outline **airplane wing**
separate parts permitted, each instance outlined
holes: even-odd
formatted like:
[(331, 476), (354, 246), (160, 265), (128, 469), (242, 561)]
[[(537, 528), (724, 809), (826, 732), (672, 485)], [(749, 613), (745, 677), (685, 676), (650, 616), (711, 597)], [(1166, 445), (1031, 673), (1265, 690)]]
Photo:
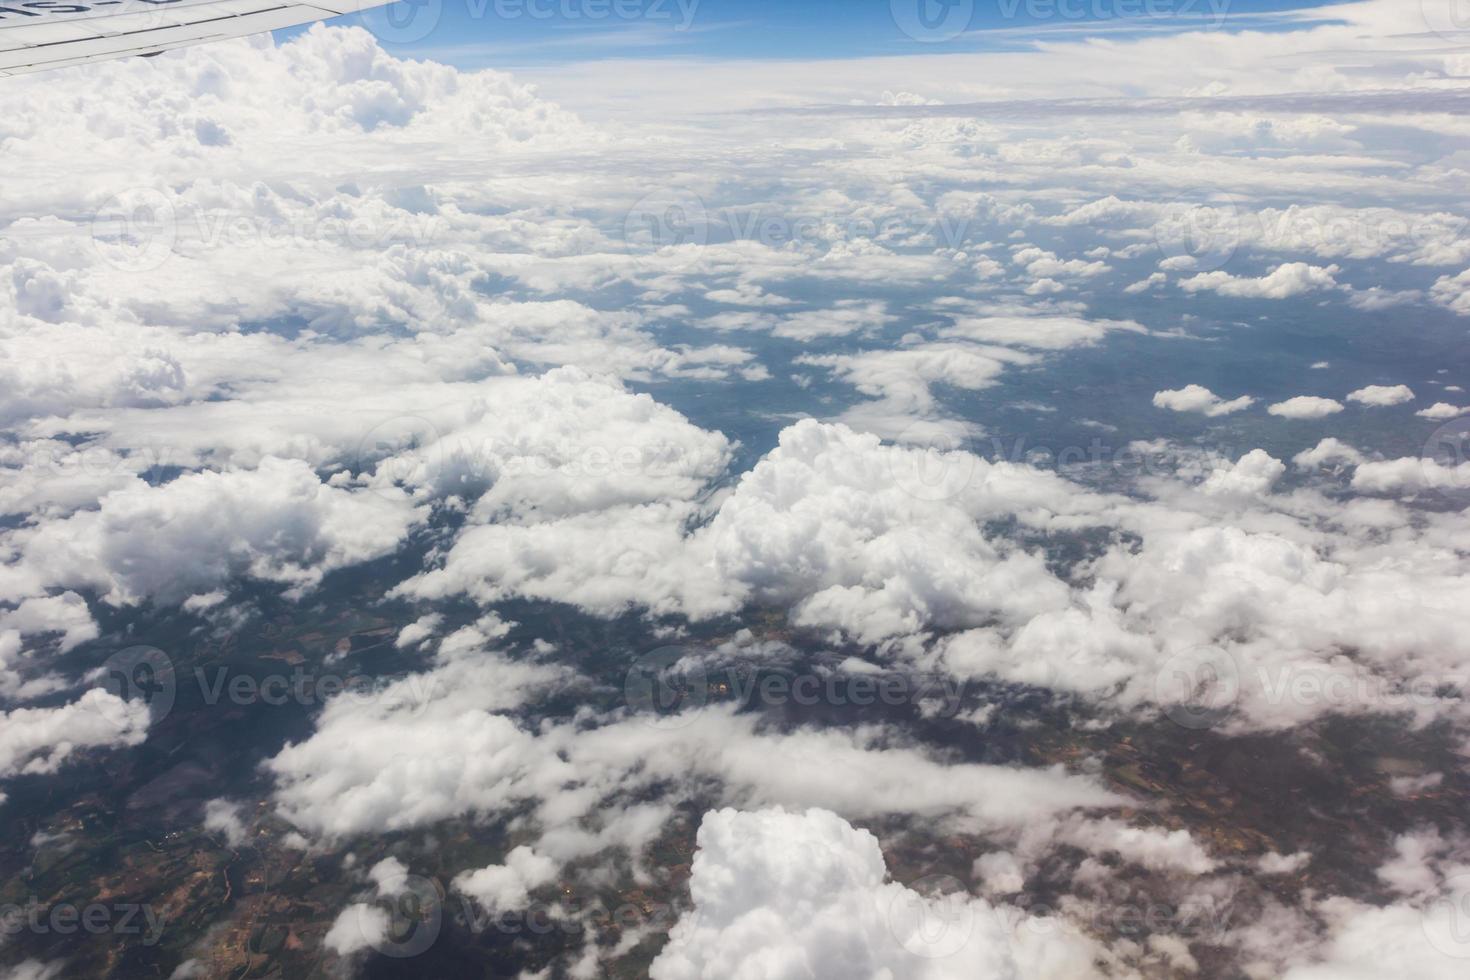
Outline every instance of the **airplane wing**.
[(0, 0), (0, 77), (135, 55), (150, 56), (173, 48), (272, 31), (384, 5), (390, 0), (158, 0)]

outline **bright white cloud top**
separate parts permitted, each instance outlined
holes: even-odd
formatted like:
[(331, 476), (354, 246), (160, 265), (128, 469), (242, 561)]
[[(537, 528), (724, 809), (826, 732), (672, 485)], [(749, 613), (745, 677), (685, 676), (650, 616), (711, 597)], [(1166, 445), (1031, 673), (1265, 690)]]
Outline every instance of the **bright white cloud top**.
[(1203, 386), (1191, 384), (1181, 389), (1156, 392), (1152, 403), (1157, 407), (1179, 412), (1196, 412), (1212, 417), (1227, 415), (1249, 408), (1256, 400), (1250, 396), (1241, 396), (1234, 399), (1226, 400)]
[(1342, 412), (1345, 408), (1340, 402), (1329, 398), (1302, 395), (1293, 397), (1269, 406), (1268, 410), (1270, 414), (1290, 419), (1320, 419)]

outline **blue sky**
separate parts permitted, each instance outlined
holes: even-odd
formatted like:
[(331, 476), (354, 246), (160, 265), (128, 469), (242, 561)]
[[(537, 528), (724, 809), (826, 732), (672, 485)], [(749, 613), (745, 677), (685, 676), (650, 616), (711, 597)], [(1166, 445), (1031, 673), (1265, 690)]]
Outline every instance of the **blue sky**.
[(1119, 36), (1201, 29), (1267, 29), (1283, 26), (1282, 13), (1327, 5), (1326, 0), (403, 0), (398, 5), (342, 20), (366, 24), (396, 53), (422, 55), (463, 66), (519, 67), (618, 58), (817, 59), (1014, 48), (1044, 38), (1060, 39), (1081, 34)]

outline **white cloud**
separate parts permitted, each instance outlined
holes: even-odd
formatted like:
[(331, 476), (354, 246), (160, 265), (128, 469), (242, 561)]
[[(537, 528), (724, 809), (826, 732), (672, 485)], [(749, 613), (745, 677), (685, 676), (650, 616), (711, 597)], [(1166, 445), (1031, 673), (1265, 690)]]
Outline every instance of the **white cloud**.
[(1282, 300), (1309, 292), (1337, 288), (1337, 283), (1334, 277), (1340, 270), (1337, 266), (1319, 267), (1303, 262), (1285, 263), (1261, 278), (1243, 278), (1219, 270), (1198, 275), (1181, 281), (1179, 286), (1190, 293), (1207, 290), (1231, 297)]
[(1179, 412), (1196, 412), (1212, 417), (1228, 415), (1245, 409), (1254, 404), (1255, 400), (1252, 396), (1242, 396), (1228, 401), (1203, 386), (1190, 384), (1181, 389), (1156, 392), (1153, 398), (1153, 406)]
[(1416, 396), (1408, 386), (1400, 384), (1392, 386), (1371, 385), (1354, 391), (1347, 396), (1347, 400), (1369, 406), (1385, 407), (1403, 404), (1414, 400)]
[(346, 957), (371, 948), (378, 948), (388, 940), (391, 923), (387, 909), (363, 903), (354, 903), (342, 910), (324, 936), (322, 941), (324, 947), (339, 956)]
[(400, 630), (395, 639), (395, 646), (402, 648), (412, 648), (421, 644), (426, 640), (436, 635), (444, 617), (440, 614), (430, 613), (420, 617)]
[(1026, 287), (1025, 293), (1030, 296), (1041, 297), (1065, 292), (1067, 287), (1053, 278), (1045, 277), (1036, 280)]
[(830, 308), (788, 314), (773, 323), (771, 331), (774, 336), (800, 341), (809, 341), (824, 337), (845, 336), (859, 332), (870, 332), (892, 321), (883, 302), (843, 301)]
[(521, 846), (510, 851), (503, 865), (495, 865), (458, 875), (454, 880), (455, 889), (472, 898), (488, 911), (501, 912), (525, 908), (530, 901), (529, 892), (553, 881), (558, 869), (555, 862), (527, 847)]
[(987, 537), (977, 524), (991, 508), (1031, 510), (1030, 519), (1045, 523), (1052, 507), (1071, 506), (1064, 483), (1028, 467), (987, 463), (965, 452), (944, 453), (880, 445), (877, 438), (805, 421), (783, 432), (780, 446), (743, 478), (704, 533), (713, 543), (713, 560), (722, 577), (739, 585), (757, 602), (790, 605), (797, 624), (837, 627), (867, 643), (932, 627), (957, 628), (995, 618), (1015, 622), (1066, 604), (1066, 592), (1039, 557)]
[(112, 605), (132, 605), (149, 599), (173, 604), (241, 577), (283, 585), (298, 593), (312, 587), (329, 571), (392, 552), (420, 514), (406, 499), (362, 492), (353, 493), (323, 484), (303, 462), (266, 458), (256, 469), (187, 474), (159, 487), (139, 485), (109, 492), (94, 510), (12, 532), (6, 537), (20, 558), (0, 580), (0, 598), (16, 601), (58, 589), (93, 590)]
[(1125, 860), (1152, 870), (1168, 870), (1190, 875), (1203, 875), (1214, 871), (1218, 864), (1187, 830), (1179, 829), (1171, 831), (1148, 827), (1133, 827), (1114, 819), (1091, 820), (1071, 818), (1046, 831), (1050, 840), (1062, 842), (1096, 854), (1116, 854)]
[(1146, 328), (1133, 321), (1089, 320), (1081, 317), (1023, 316), (1001, 317), (957, 317), (952, 326), (941, 330), (939, 336), (949, 339), (963, 339), (989, 344), (1053, 350), (1095, 345), (1114, 331), (1146, 333)]
[(1026, 272), (1037, 279), (1048, 280), (1058, 277), (1092, 278), (1108, 271), (1110, 267), (1105, 263), (1100, 261), (1062, 260), (1055, 253), (1033, 246), (1018, 249), (1012, 256), (1013, 263), (1024, 267)]
[(1264, 451), (1257, 448), (1244, 455), (1233, 464), (1214, 469), (1198, 488), (1203, 494), (1214, 497), (1228, 496), (1259, 497), (1268, 493), (1285, 471), (1285, 465)]
[[(1193, 481), (1170, 475), (1149, 481), (1155, 501), (1122, 507), (1100, 499), (1098, 517), (1141, 536), (1138, 547), (1115, 547), (1088, 567), (1091, 587), (1075, 590), (1068, 604), (1033, 616), (1017, 628), (979, 628), (940, 640), (942, 662), (960, 676), (992, 676), (1060, 691), (1074, 691), (1126, 709), (1147, 703), (1165, 705), (1188, 692), (1169, 679), (1205, 668), (1228, 680), (1217, 690), (1224, 715), (1207, 724), (1282, 727), (1325, 712), (1408, 711), (1424, 718), (1457, 710), (1448, 700), (1397, 698), (1373, 676), (1418, 677), (1456, 670), (1458, 640), (1448, 612), (1463, 600), (1466, 581), (1463, 559), (1448, 551), (1452, 516), (1422, 525), (1396, 504), (1363, 500), (1338, 503), (1313, 493), (1276, 491), (1283, 465), (1258, 450), (1233, 463), (1212, 458)], [(1358, 490), (1423, 487), (1424, 467), (1416, 459), (1400, 461), (1381, 478), (1373, 463), (1358, 466)], [(1317, 447), (1304, 463), (1351, 458), (1341, 447)], [(1336, 651), (1350, 647), (1355, 655), (1347, 660)], [(1381, 540), (1371, 536), (1391, 530), (1392, 538)], [(1323, 693), (1336, 684), (1343, 696)]]
[(1437, 279), (1431, 288), (1431, 298), (1438, 304), (1460, 315), (1470, 315), (1470, 268), (1454, 276), (1445, 276)]
[(55, 708), (20, 708), (0, 713), (0, 779), (20, 774), (55, 773), (77, 753), (91, 748), (139, 745), (145, 740), (149, 719), (149, 708), (141, 701), (126, 701), (105, 690), (94, 689), (86, 692), (77, 701)]
[(1412, 493), (1433, 489), (1463, 492), (1470, 489), (1470, 461), (1448, 466), (1432, 458), (1410, 457), (1391, 460), (1363, 462), (1354, 473), (1352, 485), (1355, 490), (1367, 493)]
[(695, 907), (676, 924), (666, 946), (648, 970), (653, 980), (694, 980), (715, 975), (764, 980), (800, 976), (828, 980), (873, 976), (926, 980), (1003, 976), (1026, 980), (1058, 980), (1112, 975), (1101, 948), (1060, 919), (1037, 917), (966, 894), (930, 895), (889, 880), (877, 839), (829, 812), (813, 809), (800, 814), (778, 810), (709, 812), (701, 825), (690, 886)]
[(1309, 450), (1305, 450), (1293, 457), (1293, 462), (1299, 467), (1305, 469), (1317, 469), (1329, 463), (1339, 463), (1354, 466), (1365, 462), (1366, 457), (1355, 448), (1333, 437), (1321, 439), (1316, 446)]
[[(1037, 356), (999, 346), (985, 346), (952, 342), (934, 342), (897, 349), (877, 349), (856, 354), (802, 355), (798, 363), (826, 368), (875, 402), (849, 410), (842, 417), (850, 426), (891, 438), (901, 438), (908, 429), (918, 427), (933, 431), (935, 418), (941, 414), (936, 388), (945, 386), (974, 391), (992, 387), (1009, 366), (1034, 364)], [(969, 428), (960, 424), (958, 431), (964, 433)], [(953, 433), (957, 427), (947, 427)]]
[(240, 804), (224, 799), (212, 799), (205, 803), (203, 825), (206, 830), (222, 834), (230, 848), (238, 847), (247, 840), (248, 832), (242, 818)]
[(1268, 411), (1271, 415), (1293, 419), (1320, 419), (1343, 411), (1343, 405), (1335, 400), (1316, 396), (1297, 396), (1268, 406)]
[(1402, 971), (1424, 980), (1451, 980), (1462, 976), (1462, 962), (1441, 952), (1425, 938), (1427, 930), (1431, 935), (1447, 937), (1446, 944), (1454, 942), (1454, 913), (1445, 903), (1427, 912), (1403, 904), (1379, 908), (1343, 900), (1326, 907), (1334, 930), (1332, 940), (1322, 955), (1322, 962), (1293, 968), (1283, 975), (1283, 980), (1354, 980), (1385, 975)]
[[(74, 592), (67, 591), (54, 595), (29, 597), (21, 600), (10, 610), (0, 610), (0, 630), (11, 631), (22, 636), (54, 633), (60, 635), (59, 650), (65, 652), (84, 642), (97, 638), (101, 632), (93, 619), (82, 596)], [(0, 569), (0, 583), (6, 582), (7, 576)]]
[(1165, 285), (1169, 278), (1163, 273), (1153, 273), (1147, 277), (1124, 288), (1123, 293), (1130, 295), (1135, 295), (1144, 293), (1157, 286)]
[(793, 301), (785, 297), (767, 292), (759, 286), (742, 283), (733, 288), (712, 290), (706, 294), (705, 298), (711, 301), (729, 305), (763, 307), (784, 306), (791, 305)]
[(66, 964), (65, 960), (46, 962), (33, 959), (26, 959), (15, 964), (4, 968), (4, 973), (0, 975), (6, 980), (52, 980), (61, 976)]
[(1256, 864), (1262, 874), (1270, 875), (1285, 874), (1289, 875), (1297, 873), (1311, 863), (1312, 853), (1305, 851), (1299, 852), (1289, 855), (1284, 855), (1273, 851), (1262, 856)]
[[(823, 806), (855, 818), (907, 813), (947, 823), (958, 830), (1014, 828), (1080, 807), (1114, 807), (1123, 801), (1090, 778), (1069, 775), (1058, 768), (1032, 770), (959, 763), (939, 759), (887, 729), (768, 731), (751, 716), (713, 707), (689, 711), (673, 725), (658, 727), (637, 716), (596, 725), (550, 724), (534, 731), (517, 723), (509, 712), (566, 676), (487, 655), (475, 655), (421, 677), (407, 678), (381, 699), (340, 698), (328, 703), (310, 738), (284, 749), (266, 765), (277, 782), (275, 798), (282, 815), (313, 835), (331, 838), (416, 827), (455, 816), (501, 814), (529, 805), (544, 834), (535, 852), (561, 862), (614, 845), (640, 850), (671, 815), (670, 804), (719, 786), (721, 798), (735, 805)], [(650, 800), (647, 808), (625, 806), (630, 796)], [(768, 765), (775, 754), (789, 761), (783, 768)]]
[(1402, 895), (1414, 895), (1435, 891), (1439, 878), (1432, 864), (1434, 858), (1442, 856), (1446, 848), (1445, 843), (1437, 830), (1429, 828), (1399, 835), (1394, 842), (1394, 856), (1376, 870), (1378, 878)]
[(1419, 416), (1433, 420), (1446, 420), (1470, 413), (1470, 407), (1463, 407), (1455, 406), (1445, 402), (1439, 402), (1428, 408), (1415, 413)]

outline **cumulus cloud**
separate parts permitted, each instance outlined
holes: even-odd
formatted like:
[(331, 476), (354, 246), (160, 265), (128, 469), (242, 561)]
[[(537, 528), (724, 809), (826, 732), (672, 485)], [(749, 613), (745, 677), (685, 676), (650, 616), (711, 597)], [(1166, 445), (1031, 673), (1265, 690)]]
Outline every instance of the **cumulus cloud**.
[(1354, 391), (1347, 396), (1347, 400), (1368, 406), (1381, 407), (1400, 405), (1414, 400), (1416, 396), (1408, 386), (1400, 384), (1391, 386), (1371, 385)]
[(1451, 419), (1470, 413), (1470, 407), (1463, 407), (1455, 406), (1445, 402), (1439, 402), (1428, 408), (1415, 413), (1419, 416), (1432, 420), (1441, 421)]
[(395, 645), (400, 648), (410, 648), (420, 645), (426, 640), (435, 635), (443, 619), (441, 614), (430, 613), (420, 617), (400, 630), (395, 639)]
[(1015, 251), (1012, 257), (1012, 263), (1022, 266), (1029, 275), (1040, 281), (1050, 281), (1058, 277), (1092, 278), (1109, 270), (1108, 264), (1099, 261), (1088, 262), (1079, 259), (1065, 260), (1059, 258), (1056, 253), (1033, 246), (1028, 246)]
[(1250, 396), (1242, 396), (1227, 401), (1203, 386), (1192, 384), (1181, 389), (1158, 391), (1153, 397), (1153, 404), (1157, 407), (1179, 412), (1196, 412), (1211, 417), (1217, 417), (1234, 413), (1250, 407), (1256, 400)]
[(881, 445), (876, 437), (857, 434), (843, 427), (803, 422), (783, 432), (780, 446), (745, 476), (704, 533), (713, 543), (713, 561), (719, 573), (757, 601), (790, 605), (797, 624), (837, 627), (867, 643), (935, 626), (952, 629), (994, 618), (1017, 622), (1065, 603), (1065, 590), (1037, 556), (985, 536), (979, 523), (997, 507), (1028, 510), (1027, 519), (1044, 523), (1072, 503), (1062, 482), (1027, 467), (988, 463), (962, 451), (937, 456), (930, 451)]
[(1210, 497), (1230, 496), (1259, 497), (1269, 492), (1285, 471), (1285, 465), (1263, 450), (1257, 449), (1242, 456), (1231, 465), (1216, 467), (1199, 486), (1201, 492)]
[[(935, 456), (931, 450), (883, 445), (877, 437), (809, 420), (783, 431), (779, 446), (736, 484), (705, 527), (691, 534), (687, 526), (699, 510), (698, 483), (686, 480), (680, 493), (687, 499), (557, 513), (553, 506), (540, 507), (531, 521), (475, 525), (462, 531), (440, 567), (400, 585), (399, 594), (425, 599), (464, 593), (488, 602), (511, 594), (566, 601), (605, 615), (631, 606), (702, 617), (729, 611), (748, 601), (788, 606), (798, 624), (835, 627), (864, 640), (974, 624), (995, 616), (1019, 619), (1065, 602), (1065, 590), (1036, 555), (985, 534), (977, 523), (988, 516), (1021, 512), (1027, 522), (1045, 523), (1076, 504), (1066, 483), (1030, 467), (985, 462), (962, 450)], [(718, 465), (724, 457), (717, 446), (692, 458)]]
[[(395, 681), (371, 699), (343, 695), (326, 703), (309, 737), (286, 747), (265, 765), (275, 780), (275, 802), (280, 814), (316, 838), (333, 838), (415, 828), (453, 817), (524, 812), (541, 836), (504, 864), (467, 875), (465, 893), (512, 898), (517, 882), (533, 890), (560, 864), (615, 846), (636, 856), (672, 815), (673, 804), (716, 790), (731, 805), (823, 806), (857, 819), (898, 814), (916, 816), (969, 832), (1019, 827), (1081, 808), (1108, 808), (1124, 802), (1093, 779), (1053, 769), (1028, 769), (962, 763), (936, 756), (898, 731), (884, 728), (780, 730), (727, 706), (689, 707), (663, 725), (620, 712), (527, 723), (521, 710), (558, 692), (579, 690), (586, 683), (570, 669), (493, 652), (507, 626), (491, 618), (444, 638), (431, 670)], [(774, 754), (788, 761), (781, 768), (768, 766)]]
[(399, 593), (424, 599), (466, 593), (487, 602), (509, 595), (526, 595), (573, 603), (603, 614), (635, 606), (705, 615), (729, 610), (733, 604), (695, 554), (683, 548), (687, 527), (702, 514), (704, 488), (727, 466), (731, 446), (723, 435), (698, 428), (677, 413), (645, 396), (633, 396), (579, 373), (552, 372), (540, 383), (509, 386), (496, 412), (474, 407), (471, 419), (425, 445), (389, 446), (373, 472), (391, 475), (394, 480), (454, 492), (467, 474), (471, 488), (481, 490), (468, 522), (444, 557), (441, 567), (429, 569), (400, 586)]
[[(855, 354), (803, 355), (798, 362), (825, 368), (875, 401), (850, 409), (842, 418), (850, 426), (900, 440), (913, 429), (923, 437), (943, 430), (953, 434), (956, 429), (933, 423), (940, 412), (937, 388), (945, 385), (965, 390), (981, 390), (993, 386), (1009, 366), (1035, 363), (1034, 355), (997, 346), (946, 342), (922, 343), (906, 348), (873, 350)], [(960, 424), (958, 432), (965, 433), (969, 428)]]
[(763, 980), (800, 975), (826, 980), (877, 975), (928, 980), (982, 976), (1007, 976), (1031, 980), (1112, 976), (1103, 949), (1061, 919), (1033, 916), (965, 894), (926, 894), (889, 879), (877, 838), (818, 808), (796, 813), (777, 809), (748, 812), (725, 810), (708, 812), (701, 824), (690, 886), (695, 908), (674, 926), (668, 943), (648, 970), (653, 980), (694, 980), (717, 973)]
[(1275, 416), (1292, 419), (1317, 419), (1343, 412), (1343, 405), (1335, 400), (1317, 396), (1297, 396), (1268, 406), (1268, 412)]
[(345, 490), (323, 484), (309, 466), (299, 461), (267, 458), (255, 469), (187, 474), (158, 487), (137, 485), (107, 493), (97, 508), (9, 533), (7, 542), (19, 558), (0, 578), (0, 600), (18, 602), (62, 590), (91, 591), (113, 606), (133, 605), (148, 600), (174, 604), (242, 577), (282, 585), (291, 593), (305, 592), (333, 570), (392, 552), (420, 514), (406, 499)]
[(1427, 490), (1446, 490), (1458, 493), (1470, 489), (1470, 461), (1447, 465), (1435, 459), (1411, 457), (1395, 459), (1363, 462), (1357, 467), (1352, 480), (1352, 488), (1367, 493), (1415, 493)]
[(58, 650), (65, 652), (84, 642), (97, 638), (100, 634), (83, 597), (75, 592), (65, 591), (55, 595), (26, 597), (7, 610), (0, 610), (0, 627), (6, 636), (17, 635), (22, 637), (49, 634), (59, 635)]
[(212, 799), (205, 803), (203, 824), (206, 830), (222, 834), (229, 847), (239, 847), (247, 838), (248, 832), (241, 815), (240, 804), (224, 799)]
[(342, 910), (323, 937), (322, 944), (328, 950), (340, 956), (347, 957), (371, 948), (376, 948), (388, 940), (391, 921), (387, 909), (364, 903), (354, 903)]
[(1338, 266), (1321, 267), (1302, 262), (1285, 263), (1261, 278), (1239, 277), (1220, 270), (1200, 274), (1180, 282), (1179, 286), (1187, 292), (1212, 291), (1227, 297), (1282, 300), (1309, 292), (1337, 288), (1334, 276), (1341, 271)]
[[(857, 818), (894, 814), (916, 815), (967, 830), (1013, 828), (1074, 809), (1118, 806), (1123, 800), (1089, 778), (1069, 775), (1058, 768), (1033, 770), (945, 762), (886, 729), (777, 732), (724, 708), (691, 709), (671, 726), (651, 726), (642, 718), (612, 719), (591, 727), (560, 723), (534, 730), (518, 722), (510, 712), (559, 677), (556, 672), (475, 656), (458, 669), (443, 668), (390, 690), (386, 701), (340, 698), (329, 703), (310, 738), (285, 748), (267, 764), (277, 783), (275, 798), (282, 815), (313, 835), (331, 837), (409, 828), (456, 816), (502, 814), (528, 805), (544, 836), (533, 846), (537, 854), (563, 862), (616, 844), (637, 853), (672, 814), (670, 805), (715, 785), (732, 805), (823, 806)], [(632, 795), (652, 799), (648, 805), (629, 809), (621, 803)], [(774, 753), (790, 761), (778, 770), (767, 765)], [(361, 766), (342, 759), (352, 745)], [(488, 882), (503, 884), (507, 875), (496, 872)], [(527, 870), (546, 867), (528, 859)]]
[(514, 849), (506, 856), (505, 863), (463, 873), (455, 878), (454, 887), (462, 893), (474, 899), (487, 910), (499, 912), (524, 908), (530, 901), (529, 892), (553, 881), (557, 871), (556, 863), (528, 847), (522, 846)]
[(1442, 949), (1456, 949), (1460, 941), (1454, 919), (1456, 913), (1447, 901), (1424, 910), (1402, 902), (1379, 907), (1343, 898), (1324, 902), (1320, 910), (1332, 930), (1326, 945), (1283, 973), (1284, 980), (1352, 980), (1403, 971), (1426, 980), (1449, 980), (1462, 974), (1463, 961), (1456, 955), (1447, 955)]
[(0, 714), (0, 778), (23, 774), (54, 773), (80, 752), (93, 748), (139, 745), (145, 740), (149, 721), (149, 708), (141, 701), (126, 701), (105, 690), (93, 688), (73, 702), (55, 708), (19, 708)]
[[(1401, 678), (1453, 669), (1458, 645), (1448, 614), (1466, 586), (1461, 558), (1451, 558), (1436, 539), (1445, 524), (1422, 527), (1399, 507), (1357, 500), (1344, 507), (1317, 495), (1283, 494), (1276, 488), (1285, 466), (1264, 452), (1254, 451), (1235, 461), (1215, 460), (1191, 483), (1170, 476), (1151, 481), (1154, 502), (1123, 507), (1102, 499), (1091, 503), (1142, 538), (1137, 547), (1114, 547), (1090, 566), (1091, 587), (1074, 590), (1067, 604), (1033, 616), (1015, 629), (980, 628), (946, 637), (938, 646), (945, 665), (963, 676), (990, 676), (1062, 691), (1074, 691), (1124, 707), (1169, 703), (1198, 693), (1171, 680), (1203, 671), (1226, 680), (1214, 693), (1224, 714), (1210, 724), (1281, 727), (1330, 711), (1413, 711), (1425, 717), (1453, 709), (1449, 701), (1404, 702), (1370, 678), (1382, 672)], [(1338, 444), (1307, 453), (1304, 464), (1356, 459), (1355, 489), (1422, 487), (1424, 468), (1416, 458), (1378, 469)], [(1355, 692), (1348, 698), (1290, 695), (1283, 680), (1317, 690), (1331, 678)], [(1358, 536), (1369, 528), (1396, 528), (1397, 544), (1360, 542)], [(1379, 561), (1390, 552), (1400, 564), (1392, 571)], [(1345, 644), (1355, 651), (1351, 661), (1336, 653)], [(1407, 633), (1394, 625), (1413, 622)]]
[(1306, 867), (1312, 860), (1312, 854), (1306, 851), (1285, 855), (1273, 851), (1264, 855), (1258, 860), (1257, 865), (1261, 873), (1270, 875), (1285, 874), (1294, 874)]
[(1312, 449), (1305, 450), (1293, 457), (1293, 461), (1297, 466), (1307, 469), (1319, 468), (1332, 463), (1339, 463), (1354, 466), (1364, 462), (1366, 458), (1360, 451), (1336, 438), (1329, 437), (1322, 440)]
[(1470, 315), (1470, 268), (1458, 275), (1439, 277), (1431, 287), (1430, 294), (1434, 302), (1460, 315)]
[(1152, 870), (1173, 870), (1192, 875), (1203, 875), (1216, 869), (1217, 863), (1189, 832), (1184, 830), (1165, 831), (1154, 828), (1136, 828), (1113, 819), (1091, 820), (1072, 818), (1048, 830), (1051, 839), (1064, 842), (1094, 853), (1113, 854)]

